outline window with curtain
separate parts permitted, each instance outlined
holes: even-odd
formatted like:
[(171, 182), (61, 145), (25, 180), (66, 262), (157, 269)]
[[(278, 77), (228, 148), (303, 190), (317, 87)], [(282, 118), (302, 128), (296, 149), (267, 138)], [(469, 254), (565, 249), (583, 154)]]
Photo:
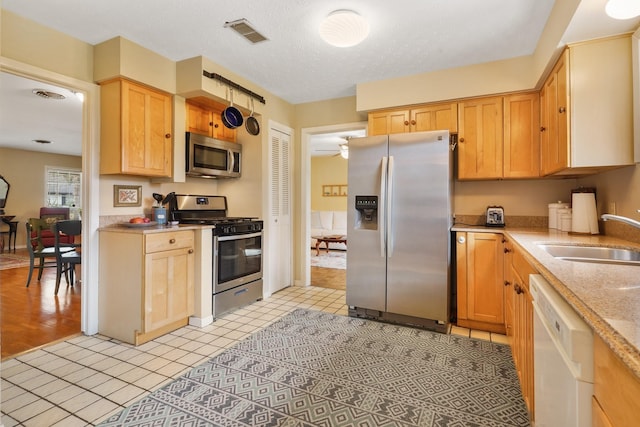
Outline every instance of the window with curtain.
[(81, 176), (81, 170), (73, 169), (67, 169), (51, 167), (46, 167), (45, 180), (45, 207), (74, 207), (81, 208), (82, 204), (81, 195), (81, 187), (82, 183)]

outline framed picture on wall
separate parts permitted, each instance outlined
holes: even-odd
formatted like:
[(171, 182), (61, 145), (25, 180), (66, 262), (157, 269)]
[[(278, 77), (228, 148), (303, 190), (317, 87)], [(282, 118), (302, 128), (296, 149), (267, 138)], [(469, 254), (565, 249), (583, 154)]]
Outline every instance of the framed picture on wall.
[(134, 207), (141, 206), (142, 199), (141, 194), (141, 186), (121, 185), (114, 185), (114, 207)]

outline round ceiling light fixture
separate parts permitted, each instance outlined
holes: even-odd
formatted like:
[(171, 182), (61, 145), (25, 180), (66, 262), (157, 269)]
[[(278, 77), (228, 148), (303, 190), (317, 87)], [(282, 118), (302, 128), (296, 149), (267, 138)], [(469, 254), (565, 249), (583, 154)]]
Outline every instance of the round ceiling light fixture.
[(614, 19), (623, 20), (634, 18), (640, 15), (640, 1), (636, 0), (609, 0), (606, 5), (605, 8), (607, 15)]
[(328, 15), (321, 24), (319, 30), (320, 35), (324, 41), (331, 45), (338, 47), (349, 47), (354, 46), (362, 42), (369, 35), (369, 24), (362, 16), (355, 12), (350, 10), (336, 10)]

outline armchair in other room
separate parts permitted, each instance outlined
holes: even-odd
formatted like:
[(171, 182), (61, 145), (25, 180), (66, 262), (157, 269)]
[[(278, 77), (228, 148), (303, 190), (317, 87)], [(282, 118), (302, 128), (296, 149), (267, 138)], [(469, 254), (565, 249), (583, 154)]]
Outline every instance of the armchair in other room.
[[(81, 264), (81, 243), (75, 243), (76, 236), (80, 236), (82, 227), (80, 220), (62, 220), (54, 223), (53, 228), (55, 243), (54, 247), (57, 265), (55, 293), (57, 295), (59, 288), (62, 274), (64, 273), (67, 284), (73, 287), (75, 282), (74, 276), (75, 272), (75, 266)], [(71, 242), (68, 241), (70, 237)]]
[[(44, 221), (44, 225), (41, 230), (40, 235), (40, 241), (43, 247), (54, 247), (55, 243), (54, 235), (52, 229), (51, 229), (54, 223), (59, 220), (68, 220), (70, 211), (68, 207), (41, 207), (39, 213), (40, 219)], [(73, 239), (68, 239), (64, 236), (63, 241), (66, 243), (72, 243)]]

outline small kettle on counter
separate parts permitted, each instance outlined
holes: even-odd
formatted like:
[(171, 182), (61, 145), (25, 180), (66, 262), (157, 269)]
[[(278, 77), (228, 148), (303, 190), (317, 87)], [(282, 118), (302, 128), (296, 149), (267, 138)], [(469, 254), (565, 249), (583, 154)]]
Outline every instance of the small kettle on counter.
[(503, 207), (499, 206), (488, 206), (486, 213), (486, 221), (485, 225), (491, 227), (504, 227), (505, 225), (504, 215), (504, 211)]

